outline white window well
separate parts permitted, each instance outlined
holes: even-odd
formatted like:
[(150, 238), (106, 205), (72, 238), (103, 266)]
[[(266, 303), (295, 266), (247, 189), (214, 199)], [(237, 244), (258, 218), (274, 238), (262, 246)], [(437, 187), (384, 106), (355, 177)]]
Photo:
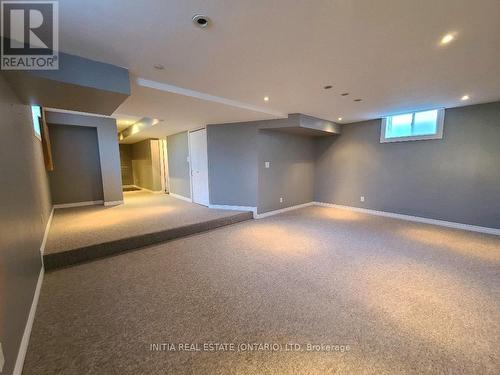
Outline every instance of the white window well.
[(433, 139), (442, 139), (443, 135), (444, 115), (445, 109), (434, 109), (430, 110), (388, 116), (382, 119), (381, 128), (381, 134), (380, 141), (381, 143), (405, 141), (428, 140)]

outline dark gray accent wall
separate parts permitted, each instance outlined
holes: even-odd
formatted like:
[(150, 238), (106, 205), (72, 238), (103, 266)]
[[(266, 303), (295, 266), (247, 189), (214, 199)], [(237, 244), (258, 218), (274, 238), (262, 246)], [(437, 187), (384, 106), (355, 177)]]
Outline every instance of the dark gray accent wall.
[[(344, 126), (342, 136), (317, 140), (317, 160), (315, 177), (315, 200), (319, 201), (468, 224), (496, 228), (500, 228), (500, 102), (449, 109), (445, 111), (444, 134), (443, 140), (435, 140), (389, 143), (380, 143), (380, 120), (368, 121)], [(365, 196), (365, 202), (360, 202), (360, 196)]]
[(257, 207), (258, 173), (258, 122), (252, 122), (246, 123), (213, 125), (207, 126), (207, 141), (209, 180), (210, 203), (216, 205), (248, 206)]
[(63, 125), (49, 125), (49, 129), (54, 167), (53, 171), (49, 172), (49, 178), (53, 204), (60, 204), (103, 200), (103, 192), (97, 133), (97, 129), (90, 127), (71, 126)]
[(33, 299), (41, 267), (40, 249), (45, 229), (51, 210), (51, 204), (48, 180), (44, 165), (41, 142), (34, 135), (30, 108), (20, 102), (2, 77), (0, 77), (0, 126), (2, 133), (0, 139), (0, 173), (2, 177), (0, 187), (0, 336), (5, 356), (4, 374), (12, 374)]
[(190, 172), (188, 159), (189, 157), (188, 132), (184, 132), (173, 135), (167, 137), (167, 148), (168, 158), (169, 178), (170, 192), (176, 194), (189, 198), (191, 198), (190, 179)]
[(97, 129), (97, 133), (99, 149), (99, 156), (101, 168), (104, 202), (118, 202), (123, 200), (120, 161), (117, 133), (116, 120), (112, 118), (103, 117), (60, 112), (46, 112), (46, 120), (48, 124), (75, 126), (83, 126)]
[(119, 144), (120, 158), (122, 181), (123, 185), (133, 185), (134, 181), (132, 163), (132, 146), (129, 144)]
[[(315, 168), (314, 139), (309, 137), (273, 131), (260, 130), (258, 137), (259, 163), (258, 169), (259, 173), (258, 186), (258, 213), (262, 213), (301, 204), (312, 202), (314, 198), (314, 176)], [(265, 167), (265, 162), (269, 162), (269, 168)], [(279, 202), (282, 196), (284, 202)]]

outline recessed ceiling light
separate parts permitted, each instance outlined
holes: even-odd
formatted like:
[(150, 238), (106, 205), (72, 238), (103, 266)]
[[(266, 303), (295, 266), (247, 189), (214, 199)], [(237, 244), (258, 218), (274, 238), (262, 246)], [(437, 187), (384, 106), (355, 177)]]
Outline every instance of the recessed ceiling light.
[(465, 101), (470, 99), (469, 95), (465, 95), (460, 98), (462, 99), (460, 100)]
[(341, 96), (347, 96), (350, 94), (348, 93), (342, 93)]
[(160, 64), (155, 64), (153, 67), (158, 70), (163, 70), (165, 69), (164, 65)]
[(328, 90), (332, 88), (334, 86), (330, 85), (327, 85), (323, 87), (325, 90)]
[(207, 16), (199, 14), (198, 14), (194, 16), (193, 16), (192, 20), (195, 24), (197, 26), (202, 28), (206, 28), (209, 24), (210, 20)]
[(342, 117), (338, 117), (338, 121), (342, 121)]
[(357, 98), (359, 99), (354, 99), (355, 102), (360, 102), (363, 100), (361, 99)]
[(443, 45), (449, 44), (451, 42), (455, 39), (455, 35), (451, 33), (449, 33), (445, 35), (441, 38), (440, 44)]
[(268, 96), (266, 96), (262, 99), (264, 99), (264, 101), (268, 102), (270, 99)]

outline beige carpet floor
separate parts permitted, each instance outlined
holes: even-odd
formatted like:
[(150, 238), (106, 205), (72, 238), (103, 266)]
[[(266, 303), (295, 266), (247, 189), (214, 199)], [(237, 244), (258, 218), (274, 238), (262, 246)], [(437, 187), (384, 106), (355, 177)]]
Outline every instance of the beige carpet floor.
[(174, 198), (166, 194), (158, 194), (142, 191), (124, 192), (124, 205), (105, 207), (101, 205), (60, 209), (55, 210), (44, 254), (50, 254), (135, 236), (157, 232), (234, 215), (236, 211), (210, 209), (206, 207)]
[[(361, 214), (331, 208), (309, 207), (265, 219), (245, 222), (144, 249), (50, 273), (45, 276), (23, 374), (399, 374), (500, 374), (500, 238), (492, 236)], [(235, 351), (210, 351), (207, 343), (235, 344)], [(172, 343), (176, 351), (151, 350), (151, 344)], [(179, 344), (195, 344), (200, 351), (180, 350)], [(257, 347), (252, 351), (244, 350), (264, 342), (277, 347)], [(308, 350), (308, 344), (318, 345), (315, 352)]]

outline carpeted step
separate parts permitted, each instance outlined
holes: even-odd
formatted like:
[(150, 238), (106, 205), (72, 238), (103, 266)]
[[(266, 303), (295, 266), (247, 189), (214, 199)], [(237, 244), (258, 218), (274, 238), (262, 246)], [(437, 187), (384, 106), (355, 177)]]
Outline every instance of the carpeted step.
[(78, 248), (56, 253), (46, 254), (43, 257), (45, 270), (48, 271), (81, 263), (109, 256), (155, 244), (168, 241), (232, 224), (252, 219), (254, 214), (251, 212), (243, 212), (230, 216), (170, 229), (153, 233), (146, 234)]

